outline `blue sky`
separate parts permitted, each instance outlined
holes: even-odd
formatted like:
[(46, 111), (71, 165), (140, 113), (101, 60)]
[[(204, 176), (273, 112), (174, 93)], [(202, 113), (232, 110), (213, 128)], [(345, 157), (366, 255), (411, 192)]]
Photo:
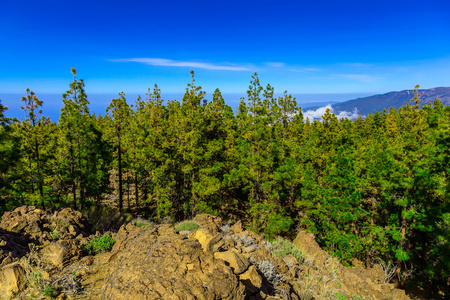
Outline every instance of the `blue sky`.
[[(197, 83), (210, 94), (217, 86), (224, 93), (245, 93), (252, 74), (257, 71), (263, 85), (270, 83), (277, 92), (316, 94), (339, 93), (372, 94), (413, 88), (418, 83), (424, 88), (450, 85), (450, 2), (446, 0), (434, 1), (381, 1), (362, 0), (356, 1), (282, 1), (235, 1), (137, 1), (133, 0), (121, 1), (61, 1), (22, 1), (2, 0), (0, 4), (0, 94), (23, 93), (27, 87), (39, 94), (63, 93), (67, 89), (71, 79), (70, 68), (76, 68), (80, 78), (85, 79), (88, 94), (103, 93), (114, 94), (119, 92), (143, 94), (157, 82), (164, 93), (182, 93), (189, 81), (189, 70), (195, 70)], [(3, 99), (3, 105), (10, 105)]]

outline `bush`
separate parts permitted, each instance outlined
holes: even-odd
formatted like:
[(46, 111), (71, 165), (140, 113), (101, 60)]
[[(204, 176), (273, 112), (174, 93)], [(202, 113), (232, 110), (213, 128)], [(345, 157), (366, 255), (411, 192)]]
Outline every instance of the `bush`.
[(115, 240), (109, 235), (104, 235), (103, 237), (97, 238), (92, 239), (89, 244), (84, 244), (84, 247), (88, 250), (90, 255), (93, 252), (98, 253), (107, 251), (111, 249), (115, 242)]
[(199, 224), (193, 221), (187, 220), (189, 221), (184, 221), (176, 224), (175, 227), (178, 231), (191, 231), (196, 230), (201, 227), (200, 226)]
[(257, 250), (259, 247), (255, 242), (253, 238), (245, 234), (244, 234), (241, 236), (239, 236), (235, 234), (234, 233), (231, 237), (236, 243), (241, 242), (241, 244), (245, 247), (251, 246), (254, 245)]
[(144, 219), (140, 217), (137, 218), (132, 220), (131, 222), (137, 227), (141, 227), (146, 226), (154, 223), (151, 222), (151, 221)]
[(267, 226), (264, 230), (264, 232), (269, 238), (273, 238), (276, 235), (284, 233), (287, 233), (290, 229), (294, 222), (289, 216), (285, 216), (282, 214), (273, 212), (268, 215), (267, 220)]
[(277, 273), (275, 269), (276, 269), (275, 265), (271, 262), (267, 260), (263, 260), (257, 261), (251, 258), (252, 263), (253, 263), (260, 272), (273, 286), (277, 286), (286, 281), (286, 278), (281, 274)]
[(272, 242), (271, 243), (271, 251), (276, 255), (282, 258), (286, 257), (290, 254), (294, 256), (299, 262), (303, 261), (303, 253), (297, 248), (289, 241), (279, 237), (277, 239)]

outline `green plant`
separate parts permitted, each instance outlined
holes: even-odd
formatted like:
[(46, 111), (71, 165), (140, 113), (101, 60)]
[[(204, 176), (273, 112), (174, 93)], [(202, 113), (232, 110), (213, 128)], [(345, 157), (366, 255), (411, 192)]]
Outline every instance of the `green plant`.
[(201, 227), (200, 226), (199, 224), (193, 221), (188, 220), (176, 224), (175, 227), (178, 231), (191, 231), (196, 230)]
[(347, 297), (341, 293), (337, 292), (335, 292), (335, 298), (338, 300), (347, 300)]
[(37, 281), (41, 279), (42, 277), (42, 276), (41, 272), (33, 272), (29, 274), (28, 279), (31, 281)]
[(54, 231), (52, 235), (52, 238), (56, 240), (60, 239), (60, 235), (59, 232), (55, 231)]
[(92, 239), (88, 244), (84, 244), (83, 246), (88, 250), (90, 255), (93, 252), (98, 253), (107, 251), (111, 249), (115, 242), (115, 240), (109, 235), (104, 235), (103, 237), (97, 238)]
[(44, 289), (44, 293), (46, 296), (53, 297), (56, 291), (56, 288), (54, 286), (46, 285)]
[(131, 222), (137, 227), (141, 227), (146, 226), (152, 224), (152, 222), (148, 220), (144, 219), (140, 217), (137, 218), (132, 220)]
[(271, 251), (276, 255), (282, 258), (283, 258), (291, 254), (293, 256), (300, 262), (303, 261), (303, 253), (289, 241), (279, 237), (278, 238), (271, 242)]
[(149, 225), (149, 223), (145, 223), (137, 222), (135, 223), (136, 227), (142, 227), (148, 225)]

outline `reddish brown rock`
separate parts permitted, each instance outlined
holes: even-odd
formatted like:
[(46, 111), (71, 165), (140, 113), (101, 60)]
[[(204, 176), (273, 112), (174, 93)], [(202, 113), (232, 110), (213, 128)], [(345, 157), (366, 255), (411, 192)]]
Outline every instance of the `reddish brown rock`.
[(121, 241), (121, 247), (116, 247), (117, 258), (110, 263), (111, 274), (105, 283), (101, 293), (101, 299), (245, 299), (245, 287), (239, 280), (230, 267), (226, 266), (222, 260), (218, 261), (213, 258), (212, 254), (204, 252), (200, 243), (195, 239), (187, 239), (176, 233), (172, 225), (161, 225), (154, 228), (145, 228), (136, 236), (131, 236)]

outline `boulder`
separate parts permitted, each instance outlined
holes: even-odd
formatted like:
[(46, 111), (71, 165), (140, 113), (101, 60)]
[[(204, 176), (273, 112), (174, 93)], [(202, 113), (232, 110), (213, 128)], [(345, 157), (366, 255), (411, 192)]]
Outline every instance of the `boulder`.
[(42, 231), (43, 221), (45, 214), (45, 212), (32, 206), (24, 206), (16, 208), (14, 211), (5, 212), (2, 217), (0, 223), (0, 228), (13, 233), (25, 233), (30, 236), (34, 238), (39, 236)]
[(201, 228), (200, 228), (193, 233), (191, 237), (197, 239), (200, 244), (202, 245), (203, 251), (213, 253), (217, 251), (224, 243), (222, 240), (222, 235), (219, 233), (215, 234), (217, 235), (212, 235), (208, 230)]
[(52, 213), (37, 209), (33, 206), (24, 206), (16, 208), (15, 211), (5, 212), (2, 217), (0, 223), (0, 228), (10, 233), (15, 233), (29, 238), (35, 244), (43, 244), (47, 241), (53, 241), (55, 238), (53, 233), (58, 233), (56, 239), (63, 239), (67, 240), (75, 237), (80, 234), (87, 236), (90, 232), (90, 226), (88, 221), (81, 213), (70, 208), (66, 208), (58, 212)]
[(293, 243), (300, 251), (305, 254), (311, 259), (315, 260), (319, 264), (324, 264), (327, 259), (329, 255), (326, 251), (322, 250), (311, 234), (305, 231), (299, 231)]
[(18, 293), (19, 293), (25, 289), (27, 282), (26, 274), (25, 271), (20, 264), (16, 262), (3, 267), (0, 271), (0, 297), (7, 300), (11, 299)]
[(238, 234), (243, 232), (242, 223), (239, 219), (231, 228), (231, 229), (234, 233)]
[(205, 229), (210, 232), (211, 232), (212, 235), (216, 235), (220, 230), (222, 226), (222, 220), (220, 217), (214, 216), (207, 214), (198, 214), (193, 220), (200, 225), (201, 228)]
[(30, 238), (26, 236), (16, 233), (10, 232), (0, 229), (0, 267), (4, 266), (13, 262), (17, 260), (21, 257), (27, 254), (29, 250), (28, 244), (32, 242)]
[(153, 228), (145, 225), (138, 235), (132, 234), (128, 237), (124, 237), (120, 242), (122, 246), (113, 249), (113, 254), (117, 258), (109, 262), (109, 268), (111, 272), (104, 284), (100, 294), (100, 299), (234, 299), (245, 299), (245, 287), (229, 266), (222, 260), (215, 260), (212, 254), (204, 251), (197, 239), (186, 239), (181, 235), (177, 234), (172, 225), (158, 225)]
[(82, 245), (80, 244), (79, 240), (71, 240), (67, 241), (63, 239), (62, 241), (52, 242), (46, 247), (42, 250), (43, 255), (56, 267), (62, 267), (67, 265), (71, 260), (75, 260), (80, 257), (83, 251)]
[(262, 285), (262, 280), (255, 266), (251, 265), (248, 269), (248, 270), (243, 273), (238, 277), (245, 286), (250, 293), (254, 293), (258, 292)]
[(239, 253), (231, 250), (224, 252), (218, 252), (214, 253), (214, 258), (223, 260), (224, 262), (232, 268), (235, 274), (240, 274), (247, 270), (248, 267), (250, 263), (249, 260)]

